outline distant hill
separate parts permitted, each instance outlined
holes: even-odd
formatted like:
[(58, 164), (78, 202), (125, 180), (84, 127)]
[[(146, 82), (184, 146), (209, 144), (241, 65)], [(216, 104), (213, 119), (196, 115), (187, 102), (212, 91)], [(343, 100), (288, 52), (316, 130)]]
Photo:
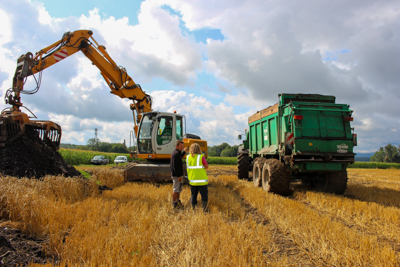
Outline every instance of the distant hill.
[(370, 157), (371, 157), (376, 153), (372, 152), (369, 152), (371, 153), (357, 153), (357, 155), (355, 157), (355, 161), (368, 162), (370, 161)]

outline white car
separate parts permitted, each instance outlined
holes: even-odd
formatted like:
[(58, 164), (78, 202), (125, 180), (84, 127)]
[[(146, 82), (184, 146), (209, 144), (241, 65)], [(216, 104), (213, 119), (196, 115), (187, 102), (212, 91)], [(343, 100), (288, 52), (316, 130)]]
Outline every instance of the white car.
[(114, 161), (115, 164), (124, 163), (126, 163), (128, 161), (126, 156), (117, 156)]

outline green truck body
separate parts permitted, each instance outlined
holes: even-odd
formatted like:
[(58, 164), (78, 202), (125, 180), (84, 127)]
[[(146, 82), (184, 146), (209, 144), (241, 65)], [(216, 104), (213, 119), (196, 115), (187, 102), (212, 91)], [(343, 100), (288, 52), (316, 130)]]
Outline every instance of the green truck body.
[[(344, 181), (334, 181), (340, 179), (345, 179), (347, 185), (347, 176), (346, 169), (348, 164), (354, 162), (353, 148), (356, 144), (357, 140), (350, 123), (353, 119), (349, 105), (335, 103), (335, 97), (315, 94), (280, 94), (279, 103), (258, 112), (248, 118), (248, 131), (246, 131), (246, 138), (238, 152), (238, 170), (239, 178), (248, 178), (248, 171), (253, 169), (253, 180), (257, 186), (264, 182), (262, 176), (267, 171), (266, 175), (271, 175), (266, 168), (273, 163), (279, 165), (280, 169), (285, 168), (289, 179), (300, 179), (304, 182), (314, 184), (326, 191), (340, 194), (344, 192), (346, 185), (343, 186)], [(288, 192), (289, 188), (275, 190), (273, 186), (264, 185), (270, 192), (283, 193)], [(283, 187), (289, 187), (288, 182), (284, 183)], [(254, 165), (258, 168), (254, 174)], [(266, 184), (271, 177), (266, 177)], [(254, 181), (258, 177), (261, 181)]]

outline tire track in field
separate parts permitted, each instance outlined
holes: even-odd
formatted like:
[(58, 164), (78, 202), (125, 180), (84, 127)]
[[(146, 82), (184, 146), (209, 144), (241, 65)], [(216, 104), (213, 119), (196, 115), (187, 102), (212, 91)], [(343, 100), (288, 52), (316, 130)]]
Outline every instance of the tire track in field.
[[(300, 203), (304, 205), (311, 210), (312, 210), (323, 216), (325, 216), (329, 218), (333, 221), (337, 222), (354, 231), (362, 235), (370, 236), (375, 237), (380, 244), (384, 244), (391, 247), (396, 254), (396, 258), (400, 261), (400, 242), (389, 238), (383, 235), (375, 233), (371, 231), (366, 227), (364, 227), (358, 224), (347, 221), (343, 218), (332, 213), (321, 209), (309, 202), (305, 200), (297, 199), (294, 195), (287, 197), (292, 200)], [(323, 261), (322, 261), (323, 265), (330, 265)], [(314, 262), (312, 263), (316, 265), (321, 265), (321, 262), (319, 264)], [(230, 187), (230, 189), (237, 193), (234, 189)], [(243, 201), (247, 204), (246, 200), (242, 199)], [(301, 191), (305, 189), (301, 189), (297, 191)], [(261, 214), (261, 216), (265, 218), (265, 216)], [(252, 207), (250, 203), (248, 205)], [(267, 192), (264, 193), (268, 194)], [(255, 208), (252, 209), (256, 210)], [(318, 192), (320, 191), (315, 191)]]
[[(400, 243), (392, 237), (386, 235), (375, 232), (367, 227), (356, 223), (353, 219), (347, 220), (331, 212), (323, 210), (306, 201), (302, 201), (293, 197), (289, 197), (290, 199), (300, 203), (306, 207), (332, 220), (333, 221), (341, 224), (345, 227), (358, 234), (372, 237), (377, 239), (378, 243), (390, 247), (394, 252), (399, 262), (400, 259)], [(222, 175), (232, 175), (236, 174), (234, 170), (225, 170), (223, 171), (218, 171), (214, 173), (212, 171), (213, 176)], [(303, 186), (296, 186), (295, 184), (291, 184), (292, 189), (294, 185), (295, 191), (317, 191), (303, 188)], [(265, 216), (261, 215), (261, 222), (266, 224), (270, 224)], [(248, 202), (243, 198), (231, 187), (229, 188), (232, 190), (239, 195), (243, 202), (245, 206)], [(251, 207), (247, 212), (252, 213), (251, 204), (247, 204)], [(253, 208), (256, 212), (256, 218), (259, 212), (254, 208)], [(352, 198), (352, 197), (345, 195), (345, 197)], [(353, 197), (354, 199), (358, 199), (357, 197)], [(251, 182), (251, 177), (248, 181)], [(317, 264), (314, 261), (313, 264)], [(323, 264), (327, 264), (324, 261)]]
[(298, 266), (303, 266), (326, 265), (326, 263), (322, 262), (315, 262), (306, 250), (303, 249), (296, 244), (290, 236), (289, 234), (282, 232), (276, 224), (272, 221), (268, 220), (265, 216), (249, 203), (244, 199), (230, 186), (226, 184), (226, 188), (227, 188), (235, 195), (246, 212), (246, 219), (250, 218), (256, 222), (256, 223), (261, 224), (269, 230), (269, 232), (273, 233), (272, 239), (274, 243), (278, 248), (278, 249), (274, 254), (279, 257), (283, 257), (286, 256), (289, 260), (290, 264), (294, 263)]
[(294, 196), (289, 197), (293, 200), (297, 201), (305, 205), (309, 208), (317, 212), (322, 215), (326, 215), (328, 216), (334, 221), (338, 222), (342, 224), (346, 227), (350, 229), (352, 229), (361, 234), (365, 234), (371, 236), (376, 236), (378, 242), (381, 242), (386, 244), (390, 246), (395, 252), (399, 254), (398, 257), (400, 257), (400, 243), (387, 237), (386, 236), (371, 232), (367, 227), (364, 227), (355, 223), (352, 223), (328, 211), (322, 210), (311, 203), (307, 201), (303, 200), (296, 199)]
[[(244, 209), (246, 213), (245, 219), (249, 218), (253, 219), (256, 223), (261, 224), (269, 230), (269, 232), (273, 233), (273, 242), (278, 248), (277, 252), (275, 252), (276, 256), (280, 257), (287, 256), (289, 260), (289, 263), (295, 263), (299, 266), (320, 265), (327, 265), (323, 262), (316, 262), (309, 254), (309, 252), (303, 249), (296, 244), (290, 236), (290, 235), (281, 231), (275, 223), (269, 220), (260, 212), (243, 198), (231, 186), (227, 185), (225, 187), (229, 189), (237, 198)], [(207, 175), (217, 177), (221, 175), (237, 175), (237, 171), (232, 168), (226, 168), (222, 169), (221, 168), (217, 169), (212, 169), (207, 170)]]
[[(378, 241), (385, 243), (391, 246), (393, 250), (398, 253), (400, 258), (400, 241), (392, 239), (384, 235), (372, 232), (365, 226), (360, 225), (356, 223), (351, 219), (347, 220), (331, 212), (323, 210), (314, 205), (310, 202), (306, 200), (298, 199), (293, 195), (288, 197), (291, 199), (300, 202), (305, 205), (309, 208), (316, 211), (320, 214), (329, 216), (333, 221), (336, 221), (342, 224), (348, 228), (353, 229), (358, 232), (364, 234), (371, 236), (376, 236)], [(292, 184), (292, 188), (296, 191), (301, 192), (311, 191), (321, 193), (320, 191), (314, 189), (310, 189), (305, 187), (300, 184)], [(351, 199), (363, 201), (363, 200), (345, 194), (344, 197)]]

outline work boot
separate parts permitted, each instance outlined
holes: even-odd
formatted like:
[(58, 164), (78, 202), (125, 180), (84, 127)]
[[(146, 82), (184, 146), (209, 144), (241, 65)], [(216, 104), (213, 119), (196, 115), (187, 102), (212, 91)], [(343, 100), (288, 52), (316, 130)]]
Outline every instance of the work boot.
[(203, 201), (201, 202), (202, 204), (203, 211), (208, 212), (209, 211), (208, 208), (208, 202), (207, 201)]
[(178, 203), (176, 202), (172, 202), (172, 206), (175, 210), (177, 207)]
[(178, 198), (177, 203), (177, 207), (176, 208), (180, 209), (184, 209), (184, 206), (180, 200)]

